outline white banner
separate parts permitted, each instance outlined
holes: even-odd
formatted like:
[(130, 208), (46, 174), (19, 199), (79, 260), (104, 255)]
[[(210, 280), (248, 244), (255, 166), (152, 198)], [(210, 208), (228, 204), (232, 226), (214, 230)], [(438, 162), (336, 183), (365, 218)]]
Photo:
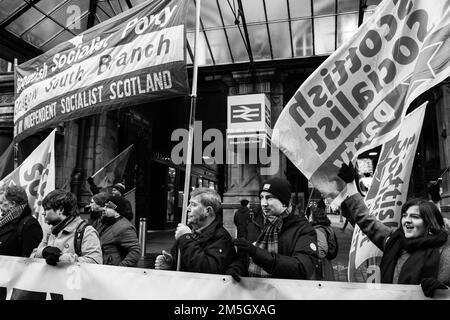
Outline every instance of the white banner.
[(156, 0), (145, 2), (113, 17), (58, 45), (47, 52), (16, 67), (16, 95), (14, 113), (14, 133), (16, 142), (44, 128), (58, 123), (130, 105), (176, 96), (188, 94), (188, 85), (185, 61), (185, 20), (187, 9), (187, 0)]
[[(400, 226), (401, 208), (406, 201), (413, 162), (419, 139), (426, 108), (426, 102), (406, 117), (402, 122), (399, 133), (389, 141), (384, 144), (374, 175), (371, 186), (365, 198), (366, 205), (369, 209), (369, 214), (374, 216), (384, 224), (392, 228), (396, 229)], [(373, 262), (368, 267), (368, 281), (373, 282), (379, 282), (380, 277), (378, 264), (380, 259), (374, 259), (377, 257), (381, 257), (383, 254), (356, 225), (353, 234), (349, 255), (349, 265), (348, 272), (350, 281), (354, 281), (354, 273), (359, 266), (365, 261), (370, 258), (374, 258)]]
[(55, 190), (55, 162), (54, 145), (56, 130), (55, 128), (49, 135), (23, 162), (23, 163), (12, 172), (0, 181), (0, 189), (10, 185), (18, 185), (24, 187), (28, 196), (28, 201), (34, 215), (43, 227), (46, 225), (41, 214), (43, 210), (41, 203), (43, 198), (51, 191)]
[(423, 0), (412, 1), (384, 0), (377, 8), (375, 12), (357, 31), (350, 40), (337, 50), (303, 83), (283, 110), (274, 128), (273, 141), (325, 197), (334, 198), (345, 186), (343, 181), (336, 177), (342, 163), (347, 163), (355, 158), (357, 154), (382, 144), (392, 138), (413, 98), (435, 85), (450, 75), (449, 35), (450, 29), (450, 0), (427, 1)]
[[(326, 300), (331, 299), (346, 300), (350, 299), (363, 300), (409, 300), (426, 299), (419, 285), (369, 284), (364, 283), (326, 282), (299, 280), (248, 278), (242, 278), (241, 283), (236, 283), (231, 276), (134, 268), (89, 264), (62, 264), (55, 267), (47, 265), (43, 259), (35, 259), (0, 256), (0, 299), (30, 299), (31, 295), (36, 299), (70, 299), (135, 300), (277, 300), (295, 299), (300, 300)], [(450, 299), (450, 291), (437, 290), (434, 299)]]

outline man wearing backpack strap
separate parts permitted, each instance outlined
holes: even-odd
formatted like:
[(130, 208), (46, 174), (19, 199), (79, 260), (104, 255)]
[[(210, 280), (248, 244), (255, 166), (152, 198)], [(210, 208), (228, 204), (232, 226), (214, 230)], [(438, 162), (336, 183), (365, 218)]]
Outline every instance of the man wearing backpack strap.
[[(99, 237), (97, 232), (92, 226), (88, 225), (83, 228), (79, 228), (80, 224), (84, 224), (84, 220), (80, 218), (77, 208), (77, 201), (76, 197), (73, 193), (58, 189), (49, 193), (43, 200), (42, 204), (45, 211), (44, 214), (46, 222), (52, 226), (39, 245), (33, 252), (30, 257), (35, 258), (44, 258), (49, 265), (55, 265), (59, 262), (66, 262), (71, 263), (78, 262), (102, 264), (102, 252)], [(76, 249), (77, 243), (76, 238), (81, 238), (81, 250)]]
[(19, 186), (11, 186), (6, 188), (5, 192), (0, 195), (0, 208), (3, 214), (0, 220), (0, 255), (29, 257), (33, 249), (37, 247), (42, 238), (42, 229), (38, 221), (32, 216), (30, 206), (29, 208), (27, 194), (23, 188)]

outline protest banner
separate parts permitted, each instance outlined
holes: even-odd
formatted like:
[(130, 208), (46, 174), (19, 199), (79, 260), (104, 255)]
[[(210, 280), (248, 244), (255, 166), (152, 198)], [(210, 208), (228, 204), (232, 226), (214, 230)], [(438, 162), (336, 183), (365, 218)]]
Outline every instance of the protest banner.
[(326, 197), (333, 199), (344, 189), (345, 185), (341, 179), (337, 178), (337, 173), (342, 164), (354, 159), (360, 153), (382, 144), (397, 133), (394, 129), (398, 127), (411, 101), (421, 93), (435, 85), (450, 75), (450, 58), (448, 54), (449, 38), (449, 20), (450, 1), (446, 0), (431, 1), (384, 0), (377, 8), (373, 15), (365, 21), (353, 36), (330, 56), (300, 87), (282, 111), (274, 127), (273, 141), (316, 188)]
[(145, 2), (89, 29), (43, 54), (16, 67), (16, 76), (14, 118), (14, 135), (17, 142), (41, 129), (58, 123), (118, 108), (175, 96), (188, 94), (185, 49), (185, 19), (187, 8), (187, 0), (160, 0)]
[[(375, 216), (379, 221), (395, 230), (400, 226), (401, 210), (402, 205), (406, 202), (411, 172), (423, 122), (427, 102), (426, 102), (406, 117), (403, 121), (397, 134), (383, 145), (378, 163), (372, 181), (371, 185), (365, 198), (365, 203), (369, 210), (369, 214)], [(348, 279), (354, 282), (356, 269), (363, 263), (371, 257), (367, 270), (368, 275), (366, 281), (373, 282), (379, 282), (380, 276), (380, 271), (378, 265), (383, 254), (356, 225), (353, 234), (349, 255)]]
[[(39, 299), (54, 299), (77, 300), (83, 299), (106, 300), (239, 300), (327, 300), (331, 299), (344, 300), (418, 300), (426, 299), (419, 285), (404, 285), (338, 282), (334, 281), (321, 281), (243, 277), (238, 285), (229, 275), (222, 275), (124, 267), (90, 264), (69, 264), (59, 263), (57, 267), (47, 265), (44, 259), (36, 259), (0, 256), (0, 299), (28, 299), (32, 296)], [(450, 299), (450, 290), (437, 290), (434, 299)]]
[(10, 185), (18, 185), (24, 188), (27, 194), (29, 203), (31, 210), (42, 226), (46, 225), (41, 214), (43, 210), (41, 203), (43, 198), (51, 191), (55, 189), (55, 158), (54, 145), (56, 130), (55, 128), (44, 141), (23, 161), (21, 165), (12, 172), (3, 178), (0, 182), (0, 190), (1, 190)]

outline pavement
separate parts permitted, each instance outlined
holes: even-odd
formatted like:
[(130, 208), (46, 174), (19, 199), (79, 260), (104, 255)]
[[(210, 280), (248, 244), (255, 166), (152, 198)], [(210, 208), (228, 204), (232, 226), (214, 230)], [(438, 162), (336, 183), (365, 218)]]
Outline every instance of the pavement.
[[(335, 280), (338, 281), (347, 282), (348, 257), (353, 231), (351, 224), (347, 224), (346, 229), (342, 231), (345, 219), (339, 215), (330, 214), (328, 215), (338, 240), (339, 251), (336, 258), (332, 260), (332, 263), (335, 275)], [(161, 254), (162, 249), (169, 252), (173, 244), (175, 229), (170, 229), (166, 230), (150, 230), (147, 232), (146, 243), (146, 255), (139, 263), (138, 267), (150, 268), (154, 268), (154, 260), (157, 255)], [(359, 282), (365, 282), (365, 278), (362, 271), (356, 273), (356, 280)]]

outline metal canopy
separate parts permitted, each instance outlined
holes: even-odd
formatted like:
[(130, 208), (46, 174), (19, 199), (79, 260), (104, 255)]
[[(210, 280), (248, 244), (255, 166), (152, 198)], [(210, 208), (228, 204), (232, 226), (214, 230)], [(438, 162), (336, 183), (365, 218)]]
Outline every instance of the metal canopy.
[[(199, 66), (214, 66), (245, 62), (267, 61), (329, 55), (357, 31), (360, 7), (365, 18), (372, 14), (374, 9), (381, 0), (202, 0), (201, 17), (201, 29), (199, 43)], [(18, 58), (22, 62), (40, 54), (86, 30), (89, 26), (98, 24), (128, 9), (145, 1), (141, 0), (2, 0), (0, 4), (0, 57), (8, 61)], [(196, 0), (187, 0), (190, 4), (186, 22), (188, 43), (187, 48), (188, 65), (192, 63)]]

